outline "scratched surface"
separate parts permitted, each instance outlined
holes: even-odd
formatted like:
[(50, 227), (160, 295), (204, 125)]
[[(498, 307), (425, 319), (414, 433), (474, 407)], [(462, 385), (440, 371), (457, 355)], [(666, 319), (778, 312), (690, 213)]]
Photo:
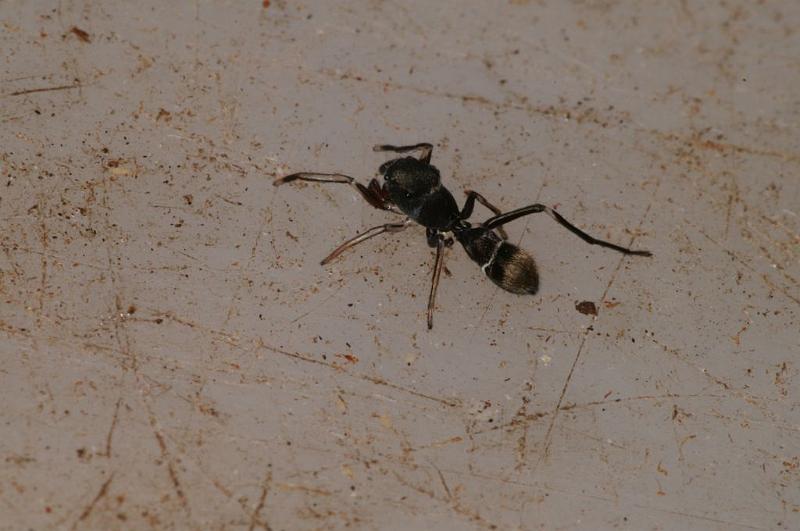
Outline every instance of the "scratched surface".
[[(659, 2), (573, 1), (447, 2), (138, 2), (65, 0), (0, 2), (0, 430), (0, 529), (17, 529), (790, 529), (800, 529), (800, 177), (800, 4), (793, 1)], [(527, 217), (507, 227), (513, 240), (535, 253), (542, 277), (541, 293), (524, 299), (496, 289), (458, 247), (449, 250), (432, 332), (423, 323), (432, 256), (420, 228), (370, 241), (324, 269), (317, 262), (341, 240), (395, 216), (369, 208), (347, 185), (270, 186), (274, 178), (296, 170), (340, 171), (368, 181), (385, 158), (371, 151), (373, 143), (435, 142), (434, 160), (452, 191), (475, 188), (506, 209), (541, 200), (598, 237), (654, 251), (655, 259), (629, 258), (584, 244), (545, 217)], [(579, 301), (595, 302), (597, 316), (575, 311)]]

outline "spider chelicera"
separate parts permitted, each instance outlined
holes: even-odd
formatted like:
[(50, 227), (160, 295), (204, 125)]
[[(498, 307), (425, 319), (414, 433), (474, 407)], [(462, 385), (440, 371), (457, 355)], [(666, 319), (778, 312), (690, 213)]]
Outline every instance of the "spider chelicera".
[[(632, 250), (591, 236), (576, 227), (550, 207), (537, 203), (504, 213), (475, 191), (466, 191), (467, 200), (460, 210), (451, 192), (442, 185), (439, 170), (430, 163), (433, 147), (429, 142), (406, 146), (376, 145), (372, 150), (404, 153), (419, 151), (419, 158), (406, 156), (389, 160), (380, 166), (379, 171), (383, 178), (383, 185), (373, 178), (366, 187), (349, 176), (336, 173), (295, 173), (273, 181), (275, 186), (296, 180), (348, 184), (354, 187), (369, 204), (376, 208), (406, 215), (405, 221), (375, 226), (348, 240), (332, 251), (320, 264), (325, 265), (350, 248), (382, 233), (402, 231), (414, 222), (426, 227), (428, 245), (437, 250), (427, 309), (427, 326), (432, 329), (435, 299), (443, 264), (444, 248), (452, 245), (455, 238), (489, 278), (502, 289), (517, 294), (535, 294), (540, 283), (535, 262), (527, 252), (508, 241), (503, 225), (523, 216), (543, 212), (586, 242), (615, 250), (627, 255), (652, 256), (651, 252), (643, 250)], [(476, 200), (496, 214), (482, 223), (474, 225), (467, 220), (472, 214)]]

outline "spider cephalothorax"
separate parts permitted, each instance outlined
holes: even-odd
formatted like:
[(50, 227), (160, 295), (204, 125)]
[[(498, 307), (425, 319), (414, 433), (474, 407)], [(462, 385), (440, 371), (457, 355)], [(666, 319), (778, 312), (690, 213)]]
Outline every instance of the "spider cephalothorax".
[[(452, 235), (463, 247), (468, 255), (495, 284), (507, 291), (518, 294), (534, 294), (538, 291), (539, 279), (536, 265), (530, 254), (508, 241), (502, 226), (522, 216), (543, 212), (588, 243), (612, 249), (628, 255), (651, 256), (649, 251), (633, 250), (594, 238), (573, 225), (553, 209), (538, 203), (503, 213), (476, 191), (466, 191), (467, 199), (461, 211), (450, 191), (442, 185), (439, 170), (430, 163), (433, 148), (429, 143), (405, 146), (377, 145), (372, 150), (402, 153), (420, 151), (419, 158), (407, 156), (390, 160), (380, 166), (379, 171), (383, 177), (383, 185), (373, 178), (366, 187), (347, 175), (324, 173), (295, 173), (276, 180), (275, 185), (297, 180), (351, 184), (374, 207), (407, 216), (404, 221), (376, 226), (343, 243), (321, 261), (326, 264), (348, 249), (379, 234), (387, 232), (399, 232), (414, 222), (426, 227), (428, 243), (437, 250), (427, 311), (428, 329), (432, 328), (436, 293), (443, 264), (444, 248), (453, 244)], [(496, 214), (482, 223), (474, 226), (467, 220), (472, 214), (476, 200)]]

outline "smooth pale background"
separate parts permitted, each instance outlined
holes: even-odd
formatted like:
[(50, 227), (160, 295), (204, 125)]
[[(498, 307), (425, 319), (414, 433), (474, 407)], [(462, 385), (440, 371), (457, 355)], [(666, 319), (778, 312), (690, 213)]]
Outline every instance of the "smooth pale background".
[[(800, 411), (798, 404), (800, 273), (800, 134), (800, 4), (793, 1), (685, 1), (189, 2), (7, 1), (0, 4), (0, 400), (0, 529), (800, 529)], [(586, 245), (542, 215), (510, 224), (511, 238), (536, 255), (543, 281), (539, 295), (521, 298), (498, 290), (456, 246), (448, 254), (433, 332), (423, 325), (432, 256), (420, 228), (374, 240), (323, 269), (317, 262), (334, 246), (362, 229), (396, 217), (370, 208), (346, 185), (271, 186), (274, 177), (301, 170), (341, 171), (368, 181), (386, 157), (371, 151), (373, 143), (435, 142), (434, 161), (457, 196), (472, 187), (506, 209), (542, 200), (594, 235), (655, 252), (654, 259), (630, 258)], [(598, 304), (596, 318), (574, 310), (583, 299)]]

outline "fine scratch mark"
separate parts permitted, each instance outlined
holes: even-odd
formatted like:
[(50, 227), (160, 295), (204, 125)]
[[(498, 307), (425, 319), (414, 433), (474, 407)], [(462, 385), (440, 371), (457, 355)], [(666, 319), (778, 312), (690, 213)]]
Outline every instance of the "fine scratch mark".
[(676, 348), (671, 347), (661, 342), (650, 336), (649, 340), (680, 361), (703, 374), (708, 380), (721, 387), (726, 391), (747, 403), (753, 405), (766, 417), (773, 421), (777, 420), (773, 412), (767, 407), (762, 404), (763, 399), (752, 395), (741, 389), (733, 386), (724, 380), (712, 374), (706, 369), (701, 367), (694, 362)]
[[(112, 238), (109, 238), (106, 243), (105, 250), (107, 264), (106, 268), (114, 294), (115, 319), (113, 319), (113, 334), (119, 349), (123, 354), (124, 358), (121, 366), (124, 371), (131, 370), (135, 373), (138, 369), (138, 358), (132, 348), (130, 338), (124, 320), (118, 318), (126, 312), (126, 307), (122, 302), (121, 294), (123, 290), (121, 278), (115, 263), (120, 258), (113, 250)], [(104, 218), (105, 232), (110, 235), (114, 229), (108, 214), (111, 210), (109, 203), (110, 192), (108, 178), (103, 178), (99, 183), (102, 187), (103, 194), (100, 203), (104, 208), (105, 214)]]
[(14, 252), (19, 252), (38, 255), (55, 260), (56, 261), (67, 262), (94, 269), (107, 271), (107, 266), (97, 265), (92, 263), (75, 260), (71, 257), (67, 257), (51, 252), (45, 252), (14, 244)]
[(572, 365), (566, 378), (556, 406), (551, 413), (551, 417), (545, 437), (544, 449), (537, 460), (534, 470), (535, 472), (542, 460), (548, 457), (552, 441), (552, 432), (568, 388), (575, 369), (581, 356), (587, 337), (584, 336), (579, 346)]
[(189, 511), (188, 502), (175, 469), (173, 461), (168, 451), (164, 438), (159, 429), (154, 415), (150, 411), (150, 424), (160, 449), (162, 459), (167, 462), (168, 473), (177, 496), (182, 506), (188, 513)]
[(322, 496), (331, 496), (335, 493), (333, 491), (321, 488), (310, 486), (303, 484), (295, 483), (291, 482), (289, 483), (279, 483), (278, 486), (281, 490), (288, 491), (297, 491), (302, 492), (308, 494), (312, 494)]
[(262, 236), (267, 225), (272, 220), (272, 209), (266, 209), (262, 217), (261, 223), (259, 226), (250, 251), (250, 255), (245, 265), (240, 272), (238, 284), (229, 302), (226, 316), (221, 328), (224, 331), (227, 327), (235, 312), (236, 306), (235, 301), (238, 298), (242, 288), (242, 281), (249, 270), (255, 258)]
[(762, 278), (765, 283), (772, 290), (776, 290), (782, 293), (790, 299), (799, 305), (800, 305), (800, 299), (788, 293), (785, 289), (780, 286), (777, 286), (766, 274), (762, 274)]
[(530, 402), (530, 398), (527, 396), (522, 396), (522, 404), (509, 424), (514, 423), (519, 423), (522, 428), (522, 432), (517, 441), (515, 470), (518, 471), (524, 466), (525, 461), (525, 457), (527, 454), (528, 434), (530, 423), (524, 421), (528, 415), (527, 410), (527, 406)]
[[(539, 115), (562, 121), (566, 119), (579, 124), (587, 122), (604, 127), (615, 124), (623, 118), (628, 122), (636, 124), (627, 113), (619, 113), (603, 116), (596, 109), (587, 108), (581, 111), (563, 107), (556, 107), (552, 105), (534, 105), (528, 102), (494, 101), (484, 96), (476, 94), (440, 91), (376, 79), (371, 79), (356, 73), (348, 72), (340, 72), (330, 69), (324, 69), (313, 73), (324, 77), (369, 84), (379, 87), (382, 91), (393, 90), (402, 90), (426, 96), (456, 100), (464, 103), (501, 111), (521, 111), (533, 115)], [(748, 146), (705, 139), (698, 132), (686, 137), (673, 133), (641, 127), (636, 127), (634, 131), (654, 136), (663, 140), (678, 142), (691, 145), (701, 149), (719, 152), (738, 153), (774, 158), (796, 163), (800, 161), (800, 154), (774, 149)]]
[[(534, 473), (543, 460), (549, 456), (550, 449), (552, 442), (552, 432), (570, 383), (575, 369), (579, 361), (588, 337), (588, 329), (579, 346), (572, 365), (566, 378), (556, 406), (552, 412), (550, 421), (545, 437), (544, 448), (537, 461), (533, 469)], [(622, 255), (619, 260), (600, 299), (601, 305), (605, 300), (627, 256)], [(653, 199), (649, 203), (638, 224), (639, 230), (649, 214), (653, 204)], [(630, 238), (628, 247), (632, 247), (636, 237), (635, 235)], [(654, 197), (659, 188), (660, 180), (656, 185), (653, 194)]]
[[(458, 402), (425, 394), (390, 382), (382, 378), (361, 373), (349, 373), (350, 375), (377, 385), (383, 386), (422, 398), (440, 403), (449, 407), (460, 407)], [(289, 352), (266, 344), (259, 337), (259, 346), (267, 350), (299, 360), (324, 366), (345, 372), (343, 368), (333, 363), (328, 362), (315, 359), (305, 354)]]
[[(703, 236), (717, 246), (724, 252), (734, 260), (741, 264), (751, 272), (755, 274), (759, 273), (751, 263), (741, 257), (736, 253), (727, 248), (710, 236), (703, 230), (687, 220), (683, 220), (686, 224), (694, 228)], [(800, 298), (797, 297), (791, 294), (785, 286), (778, 285), (765, 274), (761, 274), (763, 280), (770, 288), (781, 293), (796, 303), (800, 305)]]
[(272, 480), (272, 473), (270, 470), (267, 475), (262, 486), (262, 491), (257, 505), (251, 517), (251, 522), (249, 527), (249, 531), (254, 531), (255, 527), (258, 526), (262, 528), (266, 531), (271, 531), (271, 528), (267, 522), (261, 519), (260, 514), (264, 506), (269, 489), (269, 485)]
[[(542, 460), (548, 457), (552, 441), (552, 432), (559, 413), (562, 407), (563, 400), (566, 394), (575, 369), (581, 357), (588, 336), (584, 334), (572, 364), (566, 378), (556, 406), (553, 410), (546, 434), (545, 438), (544, 449), (537, 460), (534, 470), (538, 467)], [(600, 299), (601, 303), (605, 300), (610, 289), (617, 276), (625, 257), (623, 255), (620, 259)], [(645, 219), (652, 203), (651, 201), (642, 219)]]
[(555, 492), (585, 499), (608, 503), (616, 507), (623, 503), (631, 502), (631, 505), (637, 508), (658, 513), (675, 514), (686, 518), (725, 524), (728, 529), (739, 528), (762, 530), (768, 529), (737, 522), (724, 520), (704, 515), (677, 511), (639, 503), (624, 497), (607, 497), (588, 493), (583, 489), (576, 491), (565, 489), (549, 483), (514, 480), (493, 475), (461, 470), (444, 470), (449, 473), (460, 476), (466, 476), (496, 482), (507, 485), (517, 486), (529, 491), (533, 489), (540, 489), (544, 491)]
[(489, 529), (499, 529), (499, 526), (488, 521), (482, 517), (478, 511), (469, 507), (465, 506), (456, 499), (458, 498), (444, 500), (436, 496), (435, 492), (423, 486), (415, 484), (402, 476), (397, 471), (391, 471), (397, 481), (402, 485), (428, 497), (432, 500), (448, 506), (456, 513), (467, 518), (472, 521)]
[(309, 315), (316, 311), (321, 309), (325, 304), (336, 296), (343, 289), (345, 285), (344, 283), (340, 283), (338, 288), (331, 293), (327, 297), (320, 301), (311, 305), (312, 307), (306, 311), (302, 313), (293, 319), (290, 323), (294, 324), (302, 320)]
[(731, 215), (733, 202), (733, 196), (734, 195), (730, 194), (728, 199), (726, 212), (725, 223), (725, 227), (723, 231), (723, 239), (727, 239), (729, 232)]
[(112, 472), (106, 481), (102, 485), (94, 499), (85, 507), (77, 521), (73, 525), (71, 529), (73, 530), (77, 529), (79, 523), (82, 522), (88, 518), (92, 512), (95, 506), (103, 497), (107, 495), (108, 488), (114, 476), (114, 472)]
[(122, 398), (118, 398), (116, 404), (112, 422), (107, 435), (105, 451), (104, 455), (109, 458), (111, 457), (112, 441), (113, 433), (116, 427), (118, 420), (119, 409), (121, 404)]
[(65, 85), (53, 87), (49, 87), (29, 89), (17, 91), (10, 93), (9, 96), (16, 96), (42, 92), (57, 91), (73, 89), (82, 87), (81, 83), (77, 83), (70, 85)]
[(596, 111), (588, 108), (580, 112), (567, 108), (559, 108), (552, 105), (546, 105), (536, 106), (527, 102), (516, 103), (511, 101), (497, 102), (479, 94), (459, 93), (429, 89), (376, 79), (369, 79), (361, 75), (348, 72), (343, 73), (325, 69), (314, 73), (330, 78), (332, 77), (340, 80), (353, 81), (379, 86), (383, 90), (401, 90), (432, 97), (460, 101), (465, 105), (470, 104), (501, 111), (522, 111), (532, 115), (540, 115), (561, 120), (566, 119), (573, 120), (578, 123), (589, 121), (597, 124), (606, 126), (610, 123), (615, 123), (618, 119), (611, 118), (605, 119)]
[[(721, 152), (740, 153), (779, 158), (788, 161), (796, 162), (800, 161), (800, 155), (789, 152), (783, 152), (772, 149), (758, 148), (731, 143), (714, 141), (702, 138), (699, 133), (694, 133), (691, 138), (691, 142), (695, 145), (703, 149)], [(675, 135), (666, 135), (670, 137)]]
[(38, 307), (36, 313), (36, 322), (37, 326), (41, 326), (42, 317), (44, 312), (44, 302), (47, 290), (48, 268), (48, 261), (47, 256), (50, 238), (45, 213), (45, 201), (41, 197), (38, 202), (30, 210), (36, 208), (39, 223), (40, 233), (40, 239), (42, 247), (42, 253), (40, 259), (40, 286), (38, 292)]
[(443, 475), (440, 469), (439, 469), (433, 465), (432, 465), (436, 471), (438, 475), (444, 489), (447, 495), (447, 499), (452, 502), (453, 501), (453, 497), (451, 492)]
[[(269, 490), (269, 484), (272, 479), (271, 472), (268, 473), (262, 486), (262, 493), (260, 498), (259, 505), (254, 512), (248, 505), (248, 500), (246, 497), (238, 496), (235, 501), (239, 503), (244, 514), (251, 520), (251, 525), (254, 521), (256, 526), (259, 526), (266, 531), (270, 531), (273, 529), (263, 519), (258, 516), (258, 512), (263, 509), (262, 501), (264, 504)], [(186, 454), (188, 458), (193, 460), (197, 466), (200, 472), (211, 484), (217, 491), (230, 500), (234, 500), (234, 493), (219, 480), (208, 473), (204, 468), (203, 462), (193, 458), (190, 454)]]
[(171, 312), (160, 314), (165, 318), (182, 325), (198, 329), (213, 336), (218, 336), (227, 344), (245, 351), (249, 350), (239, 344), (255, 344), (255, 349), (264, 349), (293, 359), (326, 367), (355, 378), (370, 382), (374, 384), (386, 387), (414, 396), (439, 403), (446, 406), (454, 408), (460, 407), (461, 403), (457, 400), (450, 400), (422, 393), (390, 382), (382, 378), (362, 373), (350, 372), (338, 364), (313, 358), (311, 355), (297, 352), (291, 352), (265, 343), (261, 337), (249, 338), (240, 338), (221, 331), (204, 327), (198, 324), (176, 316)]
[(220, 199), (224, 202), (234, 206), (243, 206), (243, 204), (241, 201), (237, 201), (229, 199), (219, 194), (214, 194), (214, 196)]
[(437, 441), (427, 444), (414, 447), (408, 449), (408, 452), (415, 452), (427, 449), (436, 448), (440, 448), (452, 444), (463, 442), (463, 437), (459, 436), (454, 436), (443, 440)]
[(762, 253), (769, 261), (773, 268), (778, 270), (784, 278), (786, 280), (791, 284), (796, 287), (800, 287), (800, 282), (786, 271), (785, 267), (776, 259), (772, 255), (768, 248), (763, 245), (759, 245), (759, 249)]
[[(122, 365), (123, 370), (132, 370), (134, 373), (138, 371), (138, 358), (132, 348), (129, 335), (123, 319), (119, 318), (126, 310), (118, 292), (115, 296), (115, 308), (117, 318), (113, 319), (114, 337), (117, 343), (119, 351), (123, 354), (124, 359)], [(113, 267), (113, 262), (108, 248), (109, 273), (112, 285), (116, 288), (119, 281)]]
[(748, 529), (752, 529), (762, 531), (766, 531), (768, 528), (746, 524), (738, 522), (725, 520), (702, 515), (695, 514), (679, 511), (660, 508), (639, 504), (632, 504), (635, 507), (646, 510), (655, 510), (669, 514), (672, 514), (691, 519), (695, 519), (719, 524), (723, 524), (726, 526), (734, 526)]

